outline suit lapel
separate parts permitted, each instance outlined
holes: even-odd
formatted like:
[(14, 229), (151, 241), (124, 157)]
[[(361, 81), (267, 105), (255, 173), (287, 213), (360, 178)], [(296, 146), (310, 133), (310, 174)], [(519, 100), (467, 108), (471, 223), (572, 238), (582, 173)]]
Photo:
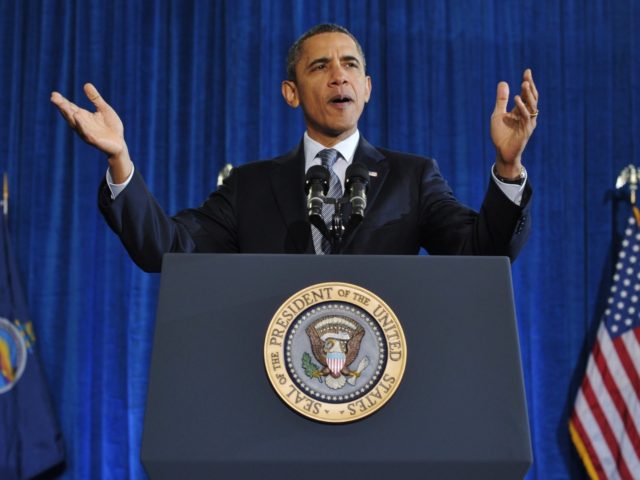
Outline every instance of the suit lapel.
[[(376, 149), (361, 136), (358, 146), (354, 155), (353, 163), (363, 163), (368, 169), (370, 174), (369, 183), (369, 187), (367, 195), (367, 205), (365, 209), (365, 218), (370, 211), (386, 179), (388, 172), (388, 162), (382, 161), (386, 158), (381, 152)], [(353, 239), (359, 228), (357, 226), (353, 231), (349, 232), (343, 240), (341, 250), (343, 252)], [(349, 207), (348, 212), (351, 212)]]
[(358, 162), (366, 165), (370, 173), (369, 186), (367, 197), (367, 206), (365, 212), (366, 213), (374, 203), (380, 190), (386, 179), (388, 172), (388, 163), (380, 161), (385, 158), (383, 154), (366, 141), (365, 139), (361, 138), (355, 153), (353, 162), (356, 163)]
[(275, 199), (287, 229), (287, 235), (286, 244), (284, 249), (286, 253), (313, 253), (313, 246), (311, 240), (310, 225), (307, 218), (306, 205), (304, 190), (304, 156), (303, 145), (301, 142), (296, 149), (274, 161), (274, 165), (271, 171), (270, 179)]
[[(311, 239), (311, 229), (306, 210), (306, 200), (304, 192), (304, 168), (305, 164), (303, 143), (301, 142), (296, 149), (274, 161), (274, 165), (271, 171), (270, 179), (275, 199), (287, 229), (287, 245), (284, 252), (314, 253), (313, 243)], [(372, 207), (386, 179), (388, 172), (388, 165), (383, 154), (361, 137), (357, 148), (355, 152), (353, 162), (358, 162), (364, 164), (370, 172), (369, 188), (367, 196), (367, 206), (365, 210), (365, 217)], [(357, 227), (343, 240), (342, 251), (348, 246), (358, 229)]]

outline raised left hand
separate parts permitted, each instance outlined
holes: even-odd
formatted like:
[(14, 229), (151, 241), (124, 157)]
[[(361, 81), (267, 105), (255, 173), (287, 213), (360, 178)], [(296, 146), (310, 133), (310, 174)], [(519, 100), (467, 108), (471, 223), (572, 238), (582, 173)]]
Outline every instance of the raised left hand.
[(521, 156), (537, 124), (538, 104), (538, 92), (534, 83), (531, 70), (527, 68), (523, 75), (523, 81), (521, 85), (521, 94), (514, 97), (515, 107), (508, 113), (506, 109), (509, 98), (509, 85), (505, 82), (499, 82), (497, 89), (497, 95), (495, 107), (491, 119), (491, 137), (496, 149), (496, 168), (498, 175), (507, 178), (517, 178), (521, 170)]

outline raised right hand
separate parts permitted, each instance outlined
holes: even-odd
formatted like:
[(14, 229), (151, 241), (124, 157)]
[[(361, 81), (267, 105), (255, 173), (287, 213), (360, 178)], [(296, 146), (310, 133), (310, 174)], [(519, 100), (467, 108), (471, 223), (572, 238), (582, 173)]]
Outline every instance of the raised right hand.
[(131, 170), (131, 162), (124, 137), (124, 128), (122, 122), (117, 114), (113, 109), (101, 96), (93, 84), (88, 83), (83, 86), (85, 93), (96, 109), (93, 113), (76, 105), (57, 92), (52, 92), (51, 99), (70, 126), (84, 141), (107, 154), (112, 176), (115, 183), (121, 183), (128, 177)]

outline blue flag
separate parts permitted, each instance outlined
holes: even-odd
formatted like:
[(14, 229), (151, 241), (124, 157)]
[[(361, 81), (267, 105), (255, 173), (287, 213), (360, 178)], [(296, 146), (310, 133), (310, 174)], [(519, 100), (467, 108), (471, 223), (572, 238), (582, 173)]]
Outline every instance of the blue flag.
[(57, 423), (36, 349), (36, 337), (27, 311), (25, 299), (20, 284), (16, 262), (12, 254), (5, 215), (0, 210), (0, 480), (29, 479), (61, 463), (64, 459), (62, 436)]

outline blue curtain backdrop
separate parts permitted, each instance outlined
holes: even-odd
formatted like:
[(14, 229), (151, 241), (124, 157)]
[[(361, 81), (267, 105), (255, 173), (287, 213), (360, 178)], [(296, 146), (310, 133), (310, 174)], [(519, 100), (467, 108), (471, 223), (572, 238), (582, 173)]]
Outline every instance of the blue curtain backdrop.
[(287, 46), (312, 24), (329, 21), (345, 25), (362, 41), (373, 82), (373, 96), (360, 123), (361, 132), (374, 144), (436, 157), (461, 201), (479, 207), (494, 155), (488, 131), (497, 81), (506, 79), (516, 93), (524, 67), (532, 67), (541, 97), (539, 125), (524, 158), (534, 189), (534, 233), (513, 270), (535, 462), (528, 478), (583, 478), (583, 473), (566, 432), (568, 413), (581, 378), (611, 272), (612, 255), (628, 206), (612, 186), (622, 166), (640, 163), (640, 55), (640, 6), (632, 0), (324, 1), (311, 0), (155, 1), (72, 1), (0, 0), (0, 169), (9, 173), (11, 189), (10, 223), (32, 314), (39, 330), (40, 351), (68, 451), (67, 469), (61, 478), (145, 478), (138, 457), (159, 277), (138, 271), (101, 218), (96, 207), (96, 188), (106, 169), (104, 157), (74, 137), (48, 100), (54, 89), (87, 106), (81, 86), (91, 80), (123, 118), (130, 154), (162, 205), (170, 212), (200, 203), (215, 186), (218, 171), (226, 161), (238, 164), (271, 157), (295, 146), (304, 131), (301, 114), (286, 107), (279, 94)]

